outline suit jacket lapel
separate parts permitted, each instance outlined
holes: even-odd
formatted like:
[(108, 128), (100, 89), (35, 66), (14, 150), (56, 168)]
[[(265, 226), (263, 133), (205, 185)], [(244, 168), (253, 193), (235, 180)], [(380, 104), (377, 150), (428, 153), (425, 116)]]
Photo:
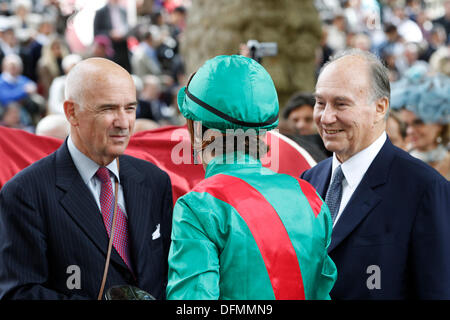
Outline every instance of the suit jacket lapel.
[(126, 209), (128, 217), (128, 231), (130, 254), (132, 263), (135, 274), (138, 280), (140, 274), (148, 271), (144, 270), (145, 264), (144, 252), (148, 247), (151, 240), (147, 238), (151, 236), (151, 225), (150, 216), (152, 200), (152, 190), (146, 188), (142, 182), (144, 179), (143, 175), (123, 157), (120, 157), (120, 177), (123, 188), (126, 205)]
[[(67, 141), (57, 150), (56, 159), (56, 185), (66, 192), (60, 200), (62, 206), (80, 228), (98, 249), (103, 253), (106, 259), (109, 239), (106, 231), (100, 211), (92, 194), (88, 187), (86, 186), (78, 172), (67, 148)], [(127, 268), (126, 265), (115, 250), (112, 250), (111, 260)]]
[(372, 163), (358, 186), (352, 196), (338, 221), (333, 229), (331, 242), (327, 252), (329, 252), (338, 246), (361, 222), (372, 209), (375, 208), (382, 199), (374, 190), (379, 186), (383, 184), (387, 181), (392, 160), (394, 155), (393, 146), (388, 138), (380, 151)]

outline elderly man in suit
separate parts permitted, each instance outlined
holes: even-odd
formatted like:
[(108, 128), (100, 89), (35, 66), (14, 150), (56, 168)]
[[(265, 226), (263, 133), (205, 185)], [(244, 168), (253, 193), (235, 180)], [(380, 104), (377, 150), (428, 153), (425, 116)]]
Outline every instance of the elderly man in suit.
[(331, 293), (332, 299), (450, 299), (450, 183), (433, 169), (392, 144), (385, 133), (390, 94), (390, 87), (386, 70), (377, 58), (369, 53), (353, 49), (333, 58), (323, 68), (316, 83), (314, 119), (326, 148), (333, 152), (333, 156), (321, 162), (303, 174), (302, 178), (310, 182), (327, 202), (333, 221), (332, 241), (328, 249), (330, 256), (337, 265), (338, 279)]
[[(172, 212), (171, 182), (167, 174), (152, 164), (123, 154), (133, 131), (136, 107), (136, 91), (133, 80), (127, 71), (110, 60), (99, 58), (90, 58), (79, 63), (68, 73), (64, 111), (70, 125), (70, 135), (58, 150), (23, 170), (7, 183), (0, 192), (0, 298), (9, 299), (95, 299), (99, 293), (104, 271), (116, 197), (118, 202), (110, 262), (105, 288), (117, 285), (132, 285), (147, 291), (157, 298), (164, 298), (168, 267), (167, 262), (170, 239)], [(117, 180), (118, 188), (112, 188)]]

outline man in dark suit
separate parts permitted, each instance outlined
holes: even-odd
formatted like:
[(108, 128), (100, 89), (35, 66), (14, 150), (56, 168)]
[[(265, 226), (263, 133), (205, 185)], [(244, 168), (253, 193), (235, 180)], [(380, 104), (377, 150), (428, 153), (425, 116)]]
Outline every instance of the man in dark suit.
[(329, 205), (333, 221), (332, 240), (328, 250), (339, 271), (337, 281), (331, 293), (332, 299), (450, 299), (450, 187), (448, 182), (432, 168), (393, 145), (385, 133), (387, 112), (389, 107), (390, 87), (386, 70), (374, 55), (357, 50), (352, 50), (333, 58), (322, 70), (316, 85), (314, 119), (326, 148), (333, 152), (333, 157), (325, 160), (303, 174), (302, 178), (310, 182)]
[(107, 36), (111, 39), (114, 51), (114, 55), (113, 60), (124, 68), (129, 72), (131, 72), (131, 67), (128, 47), (127, 42), (127, 35), (129, 31), (129, 26), (127, 20), (126, 12), (120, 5), (118, 0), (108, 0), (108, 3), (97, 11), (94, 18), (94, 36), (100, 35), (102, 34)]
[[(91, 58), (78, 63), (67, 76), (64, 109), (71, 126), (71, 134), (57, 151), (20, 172), (3, 187), (0, 193), (0, 299), (96, 299), (101, 286), (111, 229), (112, 214), (116, 195), (118, 204), (113, 245), (105, 288), (117, 285), (130, 285), (138, 287), (158, 298), (163, 298), (167, 281), (167, 260), (170, 243), (172, 212), (172, 197), (170, 180), (167, 174), (152, 164), (123, 154), (133, 131), (136, 107), (136, 90), (131, 76), (120, 66), (109, 60), (101, 58)], [(117, 180), (119, 184), (116, 192), (113, 187)]]

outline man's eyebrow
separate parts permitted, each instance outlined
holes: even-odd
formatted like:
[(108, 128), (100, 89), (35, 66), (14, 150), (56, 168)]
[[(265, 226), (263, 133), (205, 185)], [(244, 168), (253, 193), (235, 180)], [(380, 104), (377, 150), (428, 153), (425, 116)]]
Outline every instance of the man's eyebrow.
[[(341, 101), (343, 100), (347, 101), (351, 101), (352, 99), (348, 97), (344, 96), (335, 96), (337, 97), (333, 97), (334, 102), (335, 101), (339, 100)], [(312, 95), (317, 99), (323, 99), (323, 96), (319, 94), (315, 93)]]
[(332, 100), (337, 101), (342, 101), (349, 102), (354, 101), (351, 98), (343, 96), (338, 96), (336, 97)]
[[(102, 104), (97, 107), (102, 108), (116, 107), (120, 106), (119, 104), (111, 103), (104, 103), (106, 104)], [(126, 107), (131, 106), (139, 105), (137, 101), (132, 101), (134, 102), (130, 102), (125, 105)]]

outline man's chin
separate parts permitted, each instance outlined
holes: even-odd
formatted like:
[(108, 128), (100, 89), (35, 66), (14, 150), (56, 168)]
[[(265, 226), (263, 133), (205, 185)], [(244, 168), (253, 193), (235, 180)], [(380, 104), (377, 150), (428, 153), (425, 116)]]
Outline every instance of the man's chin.
[(123, 155), (126, 149), (126, 144), (124, 148), (124, 146), (115, 146), (109, 149), (108, 151), (108, 155), (111, 157), (115, 158), (120, 156)]
[(338, 153), (340, 152), (342, 148), (339, 144), (334, 141), (330, 141), (324, 140), (324, 145), (327, 150), (334, 153)]

